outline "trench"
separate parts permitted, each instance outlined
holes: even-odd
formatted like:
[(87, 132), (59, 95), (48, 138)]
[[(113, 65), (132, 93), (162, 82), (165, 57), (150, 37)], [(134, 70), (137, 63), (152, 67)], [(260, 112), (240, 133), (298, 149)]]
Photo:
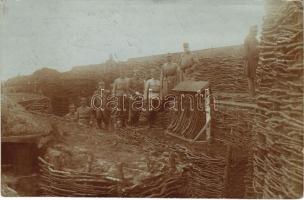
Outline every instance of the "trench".
[[(143, 135), (142, 140), (152, 140), (157, 144), (154, 146), (165, 146), (166, 143), (171, 143), (171, 145), (165, 149), (170, 149), (180, 154), (184, 154), (180, 149), (176, 149), (174, 145), (179, 144), (191, 150), (197, 159), (190, 159), (185, 157), (185, 162), (193, 164), (192, 168), (188, 168), (186, 175), (177, 178), (177, 182), (182, 182), (187, 180), (187, 184), (183, 184), (187, 190), (177, 196), (182, 197), (195, 197), (242, 198), (246, 196), (248, 170), (247, 169), (248, 161), (250, 157), (249, 147), (247, 145), (251, 139), (251, 134), (252, 131), (250, 122), (253, 118), (252, 110), (243, 106), (247, 104), (253, 105), (246, 94), (226, 94), (217, 92), (220, 86), (213, 82), (215, 77), (209, 82), (214, 83), (215, 95), (222, 99), (232, 100), (224, 105), (227, 107), (219, 107), (219, 111), (214, 112), (212, 126), (212, 131), (215, 139), (221, 141), (213, 143), (209, 146), (193, 146), (171, 138), (166, 136), (162, 133), (157, 132), (152, 134), (147, 130), (141, 133)], [(77, 106), (79, 103), (80, 91), (87, 91), (82, 94), (89, 97), (95, 86), (94, 84), (88, 85), (87, 81), (79, 82), (75, 81), (68, 85), (56, 86), (56, 93), (48, 93), (53, 111), (52, 113), (58, 116), (62, 116), (67, 113), (69, 104), (73, 103)], [(220, 171), (217, 175), (212, 172), (213, 165), (211, 163), (207, 164), (201, 163), (196, 160), (201, 156), (205, 156), (218, 159)], [(167, 123), (171, 120), (168, 113), (162, 112), (159, 116), (157, 120), (159, 127), (166, 127)], [(37, 174), (36, 178), (41, 176), (41, 169), (37, 163), (35, 163), (33, 174)], [(46, 195), (40, 190), (36, 190), (35, 195), (40, 196)], [(210, 185), (199, 180), (207, 178), (210, 182)], [(25, 196), (32, 195), (34, 192), (21, 192)], [(227, 149), (229, 145), (232, 153), (227, 155)], [(228, 67), (224, 70), (231, 70), (229, 64), (222, 68)], [(33, 185), (32, 190), (36, 189), (38, 185)], [(126, 135), (132, 135), (130, 130)], [(125, 139), (132, 141), (132, 137)], [(204, 163), (204, 158), (200, 160)], [(243, 104), (236, 101), (242, 101)], [(241, 148), (246, 146), (245, 150)], [(235, 145), (236, 144), (241, 144), (241, 146)], [(75, 87), (72, 86), (75, 82)], [(26, 191), (25, 189), (18, 189)], [(112, 195), (119, 195), (115, 193)]]
[(22, 196), (35, 196), (40, 194), (38, 183), (39, 183), (39, 170), (38, 161), (39, 151), (35, 144), (27, 143), (10, 143), (3, 142), (1, 146), (1, 165), (2, 177), (9, 187), (19, 192), (17, 193)]

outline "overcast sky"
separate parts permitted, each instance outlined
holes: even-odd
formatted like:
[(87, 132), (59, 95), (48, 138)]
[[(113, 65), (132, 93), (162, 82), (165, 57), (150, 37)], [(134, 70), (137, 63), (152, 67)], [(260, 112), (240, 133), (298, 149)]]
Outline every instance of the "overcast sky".
[(261, 26), (264, 13), (264, 2), (260, 0), (0, 0), (0, 63), (2, 80), (14, 76), (28, 74), (42, 67), (48, 67), (63, 71), (69, 70), (72, 66), (101, 63), (107, 59), (111, 52), (116, 60), (125, 60), (129, 58), (162, 53), (182, 51), (182, 42), (190, 42), (190, 48), (194, 50), (207, 48), (241, 44), (248, 31), (249, 27), (254, 24)]

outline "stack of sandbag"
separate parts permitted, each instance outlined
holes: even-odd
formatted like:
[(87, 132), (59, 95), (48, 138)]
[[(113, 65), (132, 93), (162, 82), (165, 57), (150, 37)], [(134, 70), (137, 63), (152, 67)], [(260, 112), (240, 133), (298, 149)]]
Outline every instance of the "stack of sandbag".
[(33, 93), (5, 93), (5, 95), (24, 107), (26, 110), (38, 112), (43, 113), (49, 113), (52, 111), (51, 100), (47, 97), (41, 94)]
[(192, 164), (188, 168), (188, 181), (186, 187), (187, 188), (186, 197), (191, 198), (225, 198), (225, 190), (227, 186), (225, 183), (226, 179), (225, 175), (226, 165), (226, 159), (219, 157), (212, 157), (202, 153), (199, 154), (188, 151), (187, 149), (176, 146), (174, 148), (177, 153), (179, 153), (184, 161), (184, 162)]
[(253, 159), (254, 171), (253, 187), (258, 198), (298, 198), (302, 196), (303, 192), (303, 105), (303, 8), (302, 1), (268, 0), (266, 3), (266, 16), (264, 19), (260, 49), (260, 63), (257, 71), (259, 84), (257, 100), (258, 110), (254, 129), (256, 146)]
[[(218, 101), (216, 105), (216, 110), (213, 110), (212, 117), (212, 128), (211, 130), (212, 136), (215, 140), (220, 141), (227, 146), (230, 146), (232, 152), (230, 169), (232, 174), (236, 170), (237, 175), (231, 174), (229, 178), (231, 182), (240, 182), (238, 186), (239, 190), (232, 190), (228, 197), (237, 197), (232, 195), (238, 195), (243, 194), (247, 198), (254, 197), (253, 192), (252, 185), (252, 181), (253, 177), (252, 172), (253, 168), (252, 163), (252, 151), (254, 144), (253, 139), (253, 130), (254, 120), (256, 109), (255, 104), (234, 102), (235, 101)], [(234, 186), (230, 187), (233, 188)]]
[(51, 111), (51, 102), (49, 98), (45, 97), (40, 97), (42, 98), (31, 99), (19, 102), (19, 104), (20, 104), (28, 110), (33, 111), (45, 113), (50, 113)]
[(248, 150), (250, 146), (248, 145), (251, 143), (252, 137), (253, 124), (253, 120), (255, 116), (255, 104), (249, 104), (233, 102), (229, 102), (219, 101), (217, 104), (216, 108), (213, 112), (212, 131), (212, 135), (218, 140), (223, 140), (224, 144), (229, 145), (236, 146), (244, 148), (244, 150)]
[(207, 57), (200, 57), (198, 65), (192, 73), (188, 75), (190, 77), (196, 80), (200, 80), (209, 81), (212, 89), (215, 93), (221, 92), (232, 93), (247, 93), (247, 81), (244, 75), (244, 69), (243, 60), (241, 56), (232, 56), (228, 55), (224, 56), (217, 55), (219, 56)]

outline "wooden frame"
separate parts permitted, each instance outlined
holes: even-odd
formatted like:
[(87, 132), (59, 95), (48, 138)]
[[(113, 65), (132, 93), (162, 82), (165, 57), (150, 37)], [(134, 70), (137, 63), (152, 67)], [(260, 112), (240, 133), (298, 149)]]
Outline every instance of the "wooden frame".
[[(211, 139), (211, 116), (210, 99), (210, 92), (209, 88), (205, 88), (205, 105), (206, 117), (206, 121), (204, 126), (200, 131), (194, 138), (195, 139), (188, 139), (170, 132), (171, 131), (166, 130), (165, 133), (172, 136), (180, 139), (187, 142), (194, 143), (200, 143), (200, 144), (204, 143), (208, 143)], [(206, 140), (202, 141), (197, 141), (198, 139), (206, 130)]]

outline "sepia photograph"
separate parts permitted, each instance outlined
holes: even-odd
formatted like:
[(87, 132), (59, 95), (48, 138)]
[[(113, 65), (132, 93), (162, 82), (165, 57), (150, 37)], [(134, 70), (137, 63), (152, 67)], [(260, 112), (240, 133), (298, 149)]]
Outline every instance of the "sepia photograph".
[(51, 0), (0, 0), (1, 156), (1, 197), (89, 197), (136, 198), (264, 199), (303, 199), (304, 72), (303, 61), (303, 0)]

